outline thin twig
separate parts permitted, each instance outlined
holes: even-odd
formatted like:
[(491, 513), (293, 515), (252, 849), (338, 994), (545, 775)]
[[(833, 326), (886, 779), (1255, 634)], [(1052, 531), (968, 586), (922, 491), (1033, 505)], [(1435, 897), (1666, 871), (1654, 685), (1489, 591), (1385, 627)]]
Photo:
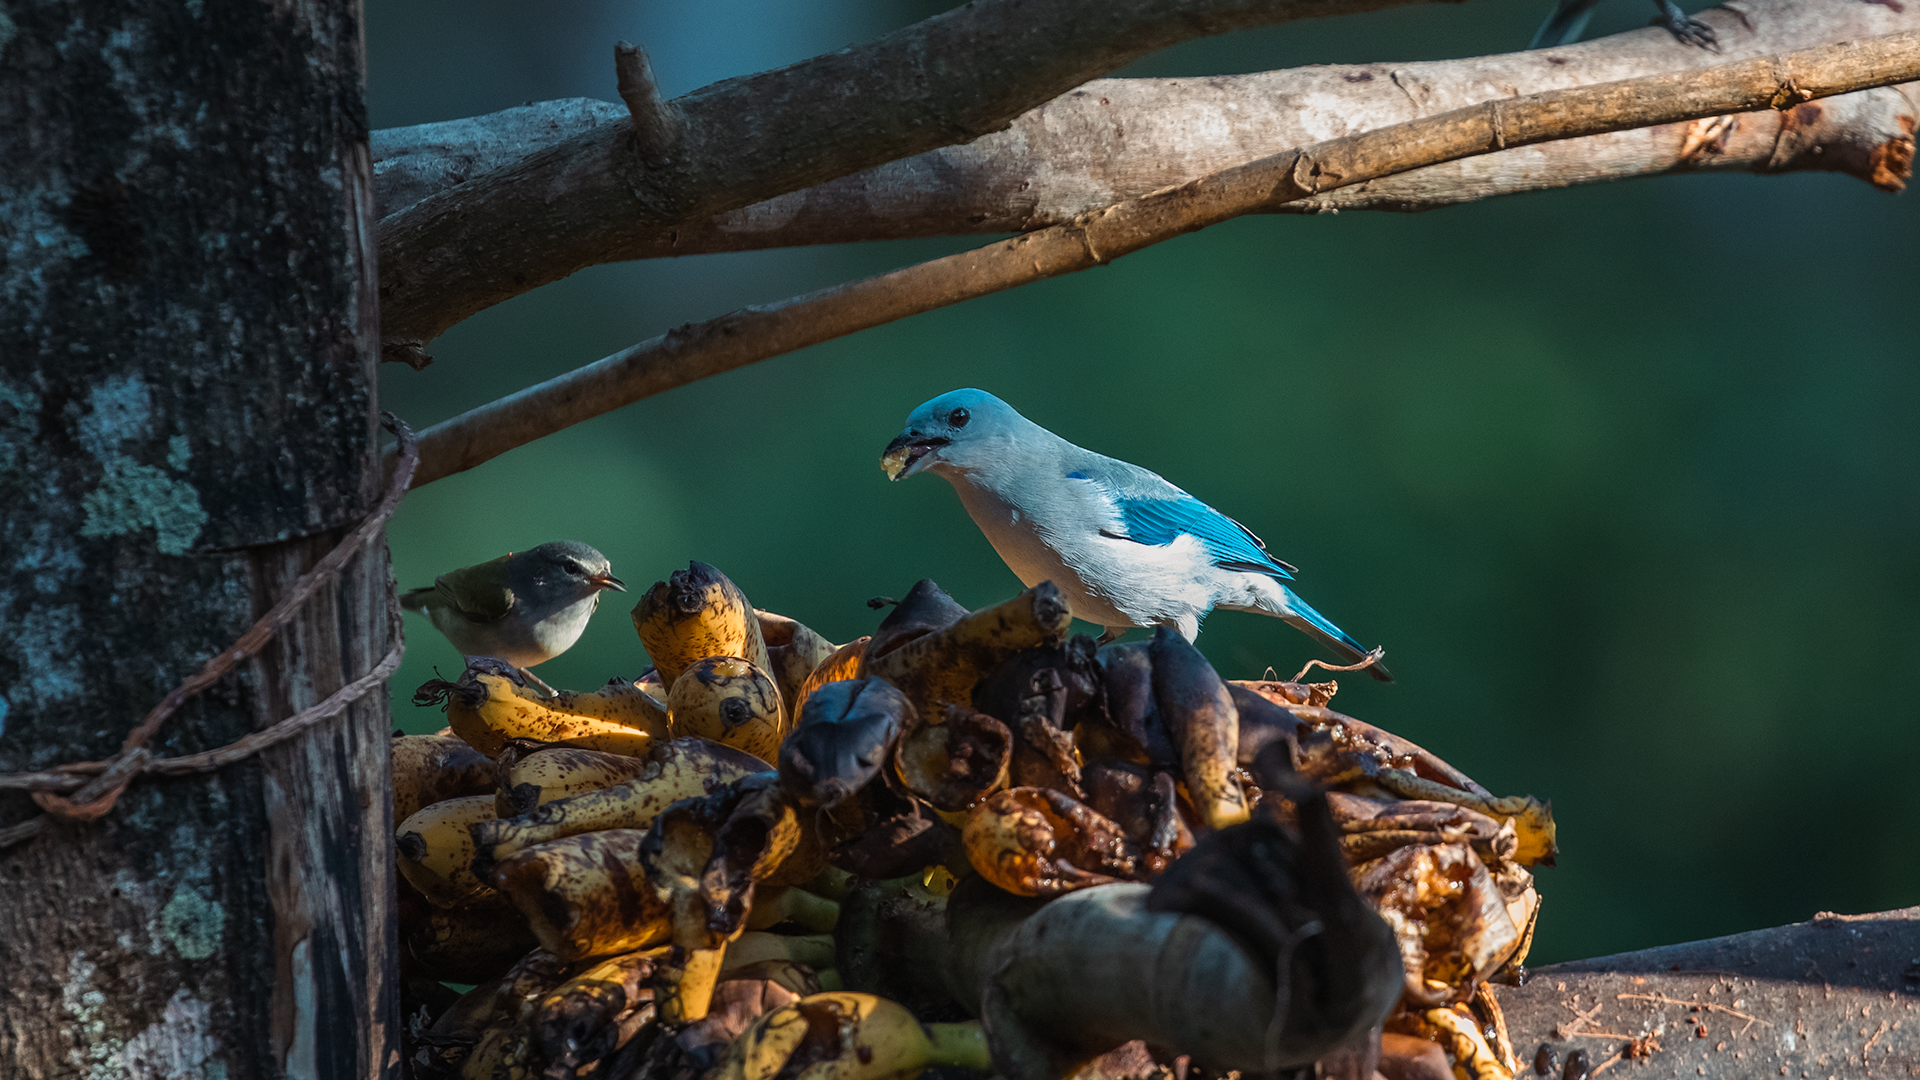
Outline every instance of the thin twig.
[(1310, 659), (1289, 682), (1300, 683), (1310, 671), (1317, 667), (1332, 672), (1348, 672), (1360, 670), (1374, 666), (1382, 661), (1384, 656), (1384, 647), (1374, 647), (1361, 661), (1346, 665), (1334, 665), (1319, 659)]
[[(423, 433), (419, 484), (469, 469), (505, 451), (667, 389), (900, 318), (1087, 268), (1207, 226), (1322, 192), (1434, 164), (1493, 152), (1493, 111), (1484, 104), (1291, 150), (1017, 238), (763, 307), (750, 307), (701, 324), (691, 324), (436, 425)], [(1920, 79), (1920, 30), (1707, 68), (1533, 95), (1501, 103), (1498, 120), (1507, 147), (1765, 108), (1776, 100), (1826, 96)]]
[(1758, 1022), (1772, 1026), (1769, 1022), (1738, 1010), (1708, 1002), (1682, 1000), (1658, 994), (1651, 995), (1643, 994), (1621, 993), (1616, 995), (1616, 1000), (1645, 1000), (1677, 1005), (1696, 1007), (1729, 1014), (1749, 1021)]
[(627, 106), (637, 144), (642, 156), (657, 164), (679, 140), (684, 124), (680, 109), (665, 100), (660, 92), (648, 54), (641, 48), (622, 40), (615, 45), (615, 59), (617, 92)]
[(1590, 1078), (1595, 1077), (1621, 1060), (1624, 1055), (1624, 1049), (1613, 1052), (1614, 1054), (1595, 1067), (1586, 1075)]

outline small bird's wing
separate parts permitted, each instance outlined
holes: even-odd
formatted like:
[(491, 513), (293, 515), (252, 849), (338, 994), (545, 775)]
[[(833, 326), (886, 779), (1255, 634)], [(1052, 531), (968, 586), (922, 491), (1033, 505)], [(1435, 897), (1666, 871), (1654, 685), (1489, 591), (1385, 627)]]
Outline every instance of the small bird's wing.
[(515, 604), (515, 594), (507, 584), (506, 563), (509, 555), (488, 562), (447, 572), (437, 577), (433, 590), (437, 598), (474, 622), (494, 622), (506, 617)]
[(1148, 470), (1105, 457), (1075, 462), (1067, 478), (1094, 483), (1112, 504), (1123, 528), (1107, 535), (1157, 547), (1172, 543), (1180, 534), (1190, 535), (1201, 542), (1214, 565), (1224, 569), (1266, 574), (1289, 581), (1296, 568), (1269, 555), (1263, 542), (1244, 526)]

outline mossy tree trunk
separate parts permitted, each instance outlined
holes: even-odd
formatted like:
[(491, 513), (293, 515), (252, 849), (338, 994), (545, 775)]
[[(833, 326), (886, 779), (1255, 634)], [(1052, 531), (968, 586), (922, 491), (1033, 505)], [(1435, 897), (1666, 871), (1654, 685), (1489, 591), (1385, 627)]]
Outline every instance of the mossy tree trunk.
[[(0, 693), (0, 773), (110, 756), (148, 708), (235, 638), (374, 505), (382, 488), (373, 371), (378, 340), (358, 0), (13, 0), (0, 6)], [(379, 1076), (397, 1072), (385, 694), (376, 694), (297, 739), (206, 776), (137, 781), (101, 821), (62, 825), (0, 853), (0, 1076), (222, 1078)], [(386, 550), (376, 543), (354, 560), (259, 657), (175, 714), (151, 746), (162, 756), (210, 749), (284, 718), (367, 672), (388, 650)], [(0, 827), (38, 812), (22, 794), (0, 796)]]

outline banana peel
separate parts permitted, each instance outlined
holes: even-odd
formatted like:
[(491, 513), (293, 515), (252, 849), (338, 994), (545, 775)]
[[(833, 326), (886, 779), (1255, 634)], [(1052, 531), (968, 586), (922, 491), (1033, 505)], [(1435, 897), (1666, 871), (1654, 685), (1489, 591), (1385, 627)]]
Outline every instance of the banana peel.
[(490, 793), (495, 787), (495, 773), (491, 762), (461, 739), (450, 735), (405, 735), (394, 737), (390, 745), (395, 823), (401, 822), (422, 808), (451, 798)]
[(1513, 859), (1520, 843), (1512, 819), (1500, 820), (1450, 802), (1372, 799), (1334, 791), (1327, 795), (1341, 833), (1340, 846), (1350, 865), (1357, 865), (1382, 857), (1395, 849), (1413, 844), (1468, 843), (1482, 862), (1491, 868)]
[[(1263, 746), (1270, 738), (1283, 737), (1296, 742), (1317, 732), (1330, 736), (1336, 756), (1359, 771), (1349, 770), (1345, 779), (1364, 777), (1402, 799), (1448, 802), (1500, 820), (1512, 820), (1520, 844), (1512, 859), (1522, 865), (1553, 865), (1557, 850), (1557, 834), (1550, 803), (1530, 796), (1497, 797), (1446, 762), (1416, 744), (1321, 705), (1303, 704), (1293, 699), (1306, 695), (1298, 684), (1269, 682), (1238, 682), (1232, 685), (1258, 695), (1293, 717), (1300, 727), (1278, 734), (1271, 719), (1259, 722), (1259, 734), (1248, 740), (1249, 729), (1243, 716), (1242, 739)], [(1323, 776), (1323, 782), (1340, 782)]]
[(797, 719), (803, 713), (805, 704), (819, 688), (829, 683), (856, 679), (872, 637), (863, 636), (838, 648), (813, 669), (795, 692), (789, 704), (789, 715)]
[(566, 746), (544, 748), (515, 760), (503, 772), (496, 797), (497, 817), (505, 819), (516, 817), (557, 799), (619, 785), (644, 775), (653, 764), (648, 758)]
[(653, 949), (611, 957), (590, 966), (540, 999), (532, 1018), (532, 1056), (545, 1066), (544, 1075), (578, 1076), (618, 1050), (655, 1016), (649, 983), (666, 949)]
[(1436, 801), (1450, 803), (1511, 824), (1517, 835), (1517, 848), (1510, 858), (1523, 866), (1540, 865), (1552, 866), (1557, 855), (1557, 830), (1552, 817), (1551, 804), (1527, 795), (1499, 798), (1462, 790), (1421, 776), (1409, 770), (1382, 768), (1374, 778), (1378, 784), (1408, 799)]
[(1183, 780), (1193, 804), (1210, 827), (1219, 829), (1249, 820), (1248, 801), (1235, 772), (1238, 765), (1239, 714), (1227, 686), (1206, 659), (1177, 630), (1160, 626), (1149, 648), (1154, 696), (1160, 716), (1179, 750)]
[(908, 1080), (932, 1065), (950, 1065), (988, 1073), (993, 1067), (984, 1030), (977, 1022), (923, 1025), (904, 1006), (873, 995), (842, 991), (812, 995), (764, 1015), (730, 1044), (726, 1057), (709, 1077), (713, 1080)]
[(502, 977), (474, 986), (437, 1019), (421, 1041), (421, 1053), (416, 1056), (416, 1064), (444, 1075), (476, 1076), (491, 1080), (495, 1066), (503, 1064), (508, 1034), (524, 1025), (542, 996), (566, 980), (569, 963), (538, 948), (525, 955)]
[(706, 738), (744, 751), (771, 764), (776, 758), (789, 725), (779, 688), (764, 669), (741, 657), (714, 655), (695, 661), (673, 682), (667, 701), (675, 735)]
[[(1411, 770), (1422, 777), (1471, 793), (1489, 797), (1491, 793), (1460, 771), (1415, 743), (1360, 720), (1325, 707), (1331, 693), (1320, 696), (1307, 692), (1326, 684), (1308, 684), (1304, 692), (1299, 684), (1268, 681), (1235, 681), (1234, 685), (1255, 693), (1292, 714), (1309, 727), (1328, 730), (1342, 747), (1368, 753), (1381, 767)], [(1295, 700), (1303, 695), (1310, 700), (1306, 703)]]
[(1393, 929), (1405, 973), (1404, 1000), (1413, 1006), (1440, 1007), (1464, 1001), (1521, 946), (1521, 932), (1508, 912), (1508, 901), (1468, 843), (1409, 845), (1350, 870), (1355, 885)]
[(726, 575), (710, 565), (693, 560), (685, 570), (674, 571), (667, 580), (655, 583), (632, 608), (632, 622), (664, 685), (671, 688), (686, 670), (708, 656), (742, 657), (764, 672), (773, 670), (758, 617), (742, 592)]
[(870, 678), (825, 684), (809, 695), (798, 724), (777, 750), (779, 772), (787, 793), (803, 806), (835, 807), (868, 785), (888, 765), (892, 747), (903, 727), (914, 721), (915, 710), (904, 694), (884, 680)]
[(492, 882), (519, 909), (543, 949), (567, 961), (596, 956), (629, 953), (665, 944), (671, 935), (670, 912), (650, 883), (642, 857), (642, 845), (650, 833), (633, 829), (606, 829), (542, 843), (502, 860), (492, 873)]
[(495, 799), (490, 795), (474, 795), (445, 800), (422, 809), (405, 819), (395, 833), (399, 873), (433, 905), (447, 909), (469, 903), (492, 892), (491, 887), (474, 872), (475, 845), (469, 830), (473, 823), (493, 820), (496, 814)]
[(1177, 785), (1171, 773), (1156, 772), (1135, 763), (1118, 760), (1093, 761), (1083, 769), (1081, 778), (1088, 806), (1120, 827), (1125, 836), (1140, 849), (1143, 877), (1152, 878), (1193, 847), (1196, 839), (1181, 814)]
[(947, 704), (970, 705), (974, 684), (1004, 660), (1023, 649), (1064, 643), (1073, 616), (1064, 595), (1050, 582), (1043, 582), (1009, 601), (968, 614), (947, 626), (906, 640), (882, 653), (868, 652), (861, 666), (861, 676), (884, 678), (902, 691), (918, 710), (934, 716)]
[(756, 609), (754, 613), (759, 622), (762, 638), (767, 647), (769, 659), (769, 673), (774, 678), (789, 716), (798, 716), (798, 696), (809, 675), (838, 650), (834, 644), (805, 625), (791, 618)]
[(1432, 1030), (1428, 1037), (1442, 1046), (1452, 1060), (1456, 1075), (1463, 1074), (1469, 1080), (1512, 1080), (1516, 1072), (1503, 1063), (1480, 1029), (1480, 1025), (1463, 1004), (1446, 1008), (1435, 1008), (1422, 1011), (1418, 1014)]
[(1014, 739), (1006, 724), (986, 714), (951, 704), (934, 717), (911, 716), (894, 746), (894, 765), (907, 789), (937, 810), (947, 814), (965, 813), (987, 796), (1008, 786)]
[(1045, 788), (1015, 787), (991, 795), (970, 812), (962, 836), (971, 865), (986, 880), (1014, 895), (1051, 897), (1086, 888), (1141, 876), (1140, 853), (1118, 824), (1061, 792)]
[(1149, 642), (1128, 642), (1103, 645), (1095, 654), (1106, 714), (1076, 725), (1076, 737), (1089, 757), (1114, 757), (1149, 766), (1157, 771), (1179, 772), (1180, 754), (1160, 715), (1155, 695)]
[(413, 697), (416, 705), (442, 704), (452, 732), (489, 759), (497, 758), (510, 740), (527, 739), (543, 742), (563, 742), (616, 752), (644, 750), (651, 742), (668, 735), (664, 717), (655, 716), (651, 704), (636, 685), (619, 679), (592, 693), (560, 692), (552, 696), (522, 684), (507, 666), (475, 661), (455, 683), (436, 679), (425, 682)]
[(797, 814), (774, 776), (759, 773), (728, 784), (708, 796), (680, 801), (659, 816), (639, 849), (655, 899), (671, 911), (673, 944), (691, 950), (717, 950), (744, 928), (756, 883), (766, 879), (801, 847), (801, 829)]
[(539, 945), (524, 919), (507, 898), (490, 888), (487, 895), (454, 908), (430, 907), (418, 922), (402, 931), (401, 944), (413, 969), (435, 980), (475, 985), (505, 974), (517, 960)]
[(892, 608), (873, 633), (868, 650), (875, 657), (884, 656), (908, 641), (945, 628), (968, 616), (969, 610), (955, 600), (930, 579), (920, 579)]
[(664, 979), (656, 981), (656, 997), (663, 1022), (688, 1023), (704, 1018), (729, 943), (743, 933), (757, 882), (766, 879), (801, 847), (802, 833), (797, 814), (773, 775), (761, 774), (741, 779), (705, 797), (681, 801), (659, 816), (639, 850), (653, 901), (666, 910), (675, 963)]
[(858, 794), (831, 807), (816, 808), (811, 823), (832, 867), (861, 878), (886, 880), (919, 871), (939, 862), (965, 866), (966, 857), (960, 841), (960, 829), (906, 789), (895, 770), (884, 767)]
[(548, 801), (517, 817), (476, 823), (471, 830), (477, 850), (476, 871), (484, 875), (506, 858), (541, 843), (599, 830), (620, 829), (645, 830), (664, 809), (682, 799), (705, 795), (723, 785), (765, 769), (765, 763), (741, 751), (703, 739), (685, 738), (656, 744), (647, 752), (646, 770), (629, 782)]

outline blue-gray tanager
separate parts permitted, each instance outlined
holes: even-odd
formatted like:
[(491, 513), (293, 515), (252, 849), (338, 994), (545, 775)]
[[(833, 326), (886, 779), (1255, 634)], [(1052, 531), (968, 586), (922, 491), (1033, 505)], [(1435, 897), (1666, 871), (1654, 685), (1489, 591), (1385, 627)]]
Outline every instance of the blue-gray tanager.
[[(881, 465), (893, 481), (926, 470), (950, 481), (970, 515), (1005, 562), (1028, 587), (1051, 580), (1067, 598), (1076, 616), (1105, 626), (1108, 640), (1130, 627), (1172, 626), (1192, 641), (1203, 617), (1215, 607), (1263, 613), (1283, 619), (1352, 663), (1365, 659), (1369, 651), (1298, 597), (1287, 585), (1295, 568), (1270, 556), (1254, 533), (1154, 473), (1074, 445), (1030, 421), (995, 396), (976, 389), (960, 389), (932, 399), (910, 413), (905, 430), (887, 446)], [(1392, 681), (1378, 661), (1367, 669), (1376, 679)]]

